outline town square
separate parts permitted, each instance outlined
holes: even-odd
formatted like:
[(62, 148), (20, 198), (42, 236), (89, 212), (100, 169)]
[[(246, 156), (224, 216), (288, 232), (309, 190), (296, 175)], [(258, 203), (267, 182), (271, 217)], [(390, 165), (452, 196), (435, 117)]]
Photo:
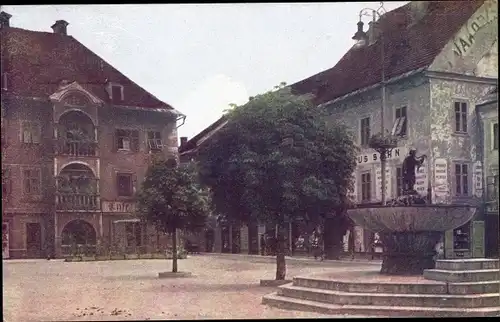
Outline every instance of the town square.
[(500, 317), (498, 112), (498, 0), (384, 2), (75, 5), (6, 5), (0, 9), (3, 305), (5, 321), (35, 321), (417, 317)]

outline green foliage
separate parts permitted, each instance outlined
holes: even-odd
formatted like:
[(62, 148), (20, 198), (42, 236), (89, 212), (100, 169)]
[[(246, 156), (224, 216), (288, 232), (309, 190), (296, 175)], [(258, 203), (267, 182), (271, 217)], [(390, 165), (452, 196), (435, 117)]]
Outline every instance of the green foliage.
[(172, 233), (177, 229), (181, 229), (190, 231), (199, 230), (204, 227), (206, 218), (210, 213), (210, 200), (208, 190), (201, 187), (198, 181), (198, 176), (196, 167), (192, 164), (185, 165), (177, 167), (175, 162), (171, 160), (163, 161), (158, 159), (149, 167), (144, 181), (141, 190), (138, 195), (138, 213), (149, 222), (153, 223), (162, 231), (166, 233)]
[(351, 176), (356, 166), (356, 149), (350, 135), (344, 127), (329, 121), (323, 109), (316, 108), (312, 105), (310, 97), (293, 95), (284, 82), (271, 91), (254, 97), (243, 106), (237, 106), (227, 111), (228, 123), (216, 133), (200, 147), (199, 156), (200, 177), (203, 184), (211, 188), (214, 209), (228, 220), (247, 222), (258, 220), (274, 224), (280, 224), (299, 216), (304, 216), (315, 222), (327, 214), (340, 213), (349, 205), (348, 193), (352, 190)]

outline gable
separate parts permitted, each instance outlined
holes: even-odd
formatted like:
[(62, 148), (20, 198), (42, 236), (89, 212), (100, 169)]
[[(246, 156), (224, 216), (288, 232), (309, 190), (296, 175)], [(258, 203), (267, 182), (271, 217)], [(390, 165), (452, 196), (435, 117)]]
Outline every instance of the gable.
[[(497, 73), (497, 64), (496, 62), (497, 50), (492, 48), (497, 46), (498, 30), (498, 12), (497, 8), (498, 4), (498, 0), (486, 0), (474, 13), (453, 37), (450, 39), (430, 66), (429, 70), (434, 71), (447, 72), (459, 74), (481, 76), (476, 74), (491, 75), (492, 73), (491, 68), (494, 68), (494, 73)], [(495, 62), (491, 61), (495, 58)]]
[(95, 105), (100, 105), (104, 102), (96, 96), (85, 89), (81, 85), (76, 82), (72, 83), (61, 87), (49, 97), (51, 101), (64, 102), (70, 105), (86, 105), (85, 102), (86, 100), (90, 102)]

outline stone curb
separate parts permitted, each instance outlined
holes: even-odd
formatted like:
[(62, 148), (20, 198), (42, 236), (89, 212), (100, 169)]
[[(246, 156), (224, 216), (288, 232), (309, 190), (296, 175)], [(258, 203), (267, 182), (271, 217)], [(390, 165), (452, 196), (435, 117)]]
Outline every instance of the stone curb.
[[(335, 263), (352, 263), (376, 265), (381, 265), (382, 261), (380, 260), (361, 260), (357, 259), (351, 260), (332, 260), (326, 259), (322, 261), (316, 260), (314, 258), (300, 257), (295, 257), (285, 256), (286, 261), (296, 261), (311, 262), (319, 264), (324, 263), (322, 264)], [(266, 259), (272, 261), (274, 261), (276, 257), (274, 256), (267, 256), (248, 254), (236, 254), (218, 253), (214, 253), (202, 252), (198, 255), (205, 255), (219, 257), (231, 257), (236, 258), (240, 257), (247, 258)]]

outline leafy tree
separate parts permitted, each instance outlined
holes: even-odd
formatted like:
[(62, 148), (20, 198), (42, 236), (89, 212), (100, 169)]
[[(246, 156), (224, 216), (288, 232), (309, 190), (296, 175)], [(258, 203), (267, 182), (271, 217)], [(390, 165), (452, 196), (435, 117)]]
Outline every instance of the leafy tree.
[(346, 218), (344, 209), (349, 205), (348, 193), (352, 188), (351, 176), (356, 166), (356, 149), (350, 136), (344, 126), (329, 122), (324, 110), (313, 106), (310, 97), (293, 95), (290, 90), (282, 83), (271, 91), (254, 97), (246, 105), (234, 107), (226, 112), (228, 123), (211, 137), (199, 150), (199, 162), (201, 182), (211, 188), (213, 201), (216, 211), (234, 222), (263, 222), (277, 226), (278, 243), (276, 280), (284, 279), (286, 274), (285, 251), (285, 224), (304, 217), (311, 223), (320, 223), (329, 213), (342, 218)]
[(155, 160), (148, 169), (145, 178), (138, 196), (138, 213), (149, 222), (154, 224), (162, 231), (172, 236), (173, 261), (172, 272), (177, 272), (177, 229), (192, 231), (200, 230), (204, 228), (206, 219), (210, 212), (209, 194), (207, 189), (202, 188), (198, 181), (198, 172), (194, 164), (178, 166), (175, 160)]

